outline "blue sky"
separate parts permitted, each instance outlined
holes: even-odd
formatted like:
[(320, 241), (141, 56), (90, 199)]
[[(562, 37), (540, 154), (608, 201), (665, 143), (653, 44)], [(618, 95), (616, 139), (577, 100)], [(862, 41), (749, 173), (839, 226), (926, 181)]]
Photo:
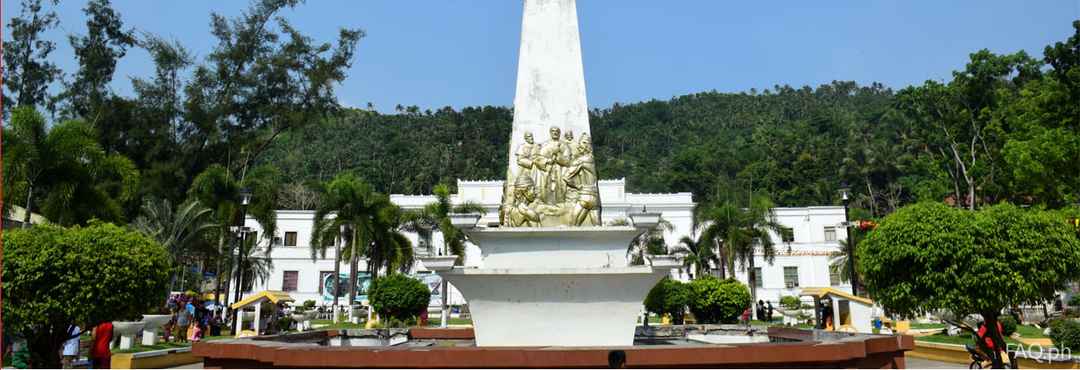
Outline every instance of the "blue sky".
[[(599, 107), (710, 90), (729, 92), (769, 88), (775, 84), (816, 85), (835, 80), (853, 80), (865, 84), (875, 81), (897, 88), (931, 79), (947, 79), (952, 71), (963, 67), (968, 54), (984, 47), (1001, 54), (1023, 50), (1038, 57), (1046, 45), (1072, 35), (1071, 20), (1080, 19), (1080, 0), (1010, 1), (748, 1), (688, 0), (580, 0), (578, 5), (590, 107)], [(372, 101), (380, 111), (389, 112), (398, 104), (434, 109), (444, 106), (511, 105), (513, 100), (522, 0), (313, 0), (285, 14), (295, 26), (319, 40), (333, 41), (340, 27), (363, 28), (369, 36), (362, 40), (348, 79), (338, 88), (339, 99), (346, 105), (362, 107)], [(212, 10), (232, 17), (247, 8), (247, 2), (238, 0), (113, 0), (127, 26), (179, 40), (201, 58), (208, 54), (215, 42), (209, 33), (209, 14)], [(62, 26), (48, 36), (60, 45), (53, 59), (70, 74), (77, 66), (65, 35), (85, 32), (84, 1), (63, 0), (58, 9)], [(113, 89), (121, 94), (130, 94), (131, 76), (150, 76), (153, 66), (144, 50), (132, 50), (120, 64)], [(20, 11), (19, 1), (7, 0), (2, 3), (5, 39), (10, 18)]]

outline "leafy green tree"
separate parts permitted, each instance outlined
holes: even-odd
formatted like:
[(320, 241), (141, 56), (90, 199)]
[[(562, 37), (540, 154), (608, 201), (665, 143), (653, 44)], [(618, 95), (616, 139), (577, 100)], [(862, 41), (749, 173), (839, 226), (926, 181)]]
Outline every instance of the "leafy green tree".
[(6, 120), (13, 107), (22, 106), (36, 109), (51, 104), (48, 87), (62, 76), (62, 70), (49, 60), (49, 56), (55, 49), (55, 42), (41, 39), (42, 34), (57, 26), (59, 22), (54, 11), (43, 11), (42, 0), (22, 0), (19, 16), (13, 17), (8, 25), (10, 31), (3, 42), (4, 88), (2, 100), (3, 116)]
[(691, 297), (689, 303), (689, 308), (698, 322), (707, 323), (734, 323), (737, 319), (752, 303), (749, 289), (742, 283), (734, 279), (720, 279), (710, 276), (706, 276), (689, 282)]
[(5, 231), (3, 235), (4, 253), (4, 300), (3, 321), (6, 330), (27, 338), (33, 366), (45, 368), (57, 368), (61, 366), (60, 349), (69, 338), (68, 329), (71, 324), (79, 325), (84, 332), (101, 323), (117, 320), (138, 320), (141, 314), (149, 313), (165, 302), (168, 293), (169, 265), (168, 252), (159, 243), (140, 233), (111, 224), (94, 222), (85, 227), (64, 228), (50, 224), (40, 225), (30, 229)]
[(12, 113), (11, 127), (6, 127), (3, 134), (4, 158), (3, 164), (6, 204), (19, 203), (27, 210), (24, 226), (29, 226), (29, 212), (40, 212), (50, 221), (63, 225), (83, 224), (93, 218), (109, 221), (123, 220), (123, 204), (132, 200), (137, 192), (139, 175), (131, 161), (121, 155), (107, 155), (95, 141), (92, 128), (84, 122), (76, 120), (65, 121), (48, 128), (43, 117), (30, 107), (19, 107)]
[(83, 10), (87, 17), (87, 34), (83, 36), (71, 35), (69, 40), (79, 63), (79, 68), (75, 75), (75, 79), (67, 89), (66, 96), (69, 101), (69, 116), (86, 118), (96, 128), (105, 111), (101, 111), (110, 95), (108, 84), (112, 81), (118, 60), (124, 57), (128, 48), (134, 46), (135, 42), (133, 31), (124, 29), (120, 15), (115, 12), (109, 0), (90, 0)]
[(1034, 198), (1032, 202), (1057, 207), (1080, 201), (1080, 108), (1075, 102), (1080, 100), (1080, 20), (1073, 22), (1074, 33), (1068, 40), (1045, 47), (1045, 62), (1051, 66), (1043, 78), (1032, 81), (1025, 85), (1017, 100), (1004, 115), (1003, 119), (1012, 129), (1003, 149), (1003, 155), (1012, 172), (1014, 193)]
[[(910, 316), (936, 309), (947, 309), (961, 317), (970, 314), (980, 314), (986, 322), (997, 349), (1005, 348), (1004, 338), (996, 330), (997, 317), (1004, 308), (1022, 304), (1032, 304), (1052, 299), (1056, 290), (1080, 276), (1080, 240), (1073, 229), (1054, 213), (1036, 209), (1026, 210), (1007, 204), (996, 205), (976, 212), (955, 209), (939, 203), (921, 203), (905, 207), (886, 217), (858, 248), (859, 269), (869, 294), (888, 311), (903, 316)], [(1000, 368), (1002, 360), (995, 355), (995, 365)]]
[[(142, 214), (132, 222), (132, 227), (157, 241), (168, 250), (174, 267), (170, 285), (170, 291), (174, 290), (177, 277), (177, 269), (185, 273), (199, 250), (205, 244), (205, 237), (208, 232), (213, 230), (219, 226), (211, 221), (212, 210), (193, 200), (174, 208), (171, 202), (167, 200), (146, 200), (142, 208)], [(186, 290), (186, 286), (180, 285), (180, 291)], [(183, 276), (180, 281), (186, 281)]]
[(388, 321), (393, 320), (404, 322), (415, 319), (429, 304), (431, 297), (431, 293), (426, 285), (420, 281), (401, 274), (390, 274), (375, 281), (369, 294), (372, 307), (379, 315), (383, 319)]

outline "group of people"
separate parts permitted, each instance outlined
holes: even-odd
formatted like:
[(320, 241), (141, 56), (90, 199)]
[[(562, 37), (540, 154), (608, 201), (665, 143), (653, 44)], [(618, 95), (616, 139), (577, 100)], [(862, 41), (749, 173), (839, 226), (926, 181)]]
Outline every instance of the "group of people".
[[(772, 303), (760, 299), (753, 307), (748, 307), (743, 313), (741, 317), (742, 321), (747, 323), (752, 319), (754, 319), (765, 322), (772, 322), (774, 309)], [(753, 312), (753, 316), (751, 316), (751, 312)]]
[(164, 326), (163, 335), (164, 342), (171, 342), (173, 336), (180, 343), (200, 341), (213, 327), (219, 326), (220, 318), (217, 313), (206, 308), (206, 304), (196, 296), (188, 294), (171, 296), (166, 305), (171, 317), (170, 321)]

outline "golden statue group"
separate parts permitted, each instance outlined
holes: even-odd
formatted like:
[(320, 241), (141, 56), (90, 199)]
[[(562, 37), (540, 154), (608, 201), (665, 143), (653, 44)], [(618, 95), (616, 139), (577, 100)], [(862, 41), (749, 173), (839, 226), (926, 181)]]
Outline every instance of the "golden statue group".
[(550, 140), (541, 144), (535, 143), (531, 133), (524, 133), (525, 142), (519, 145), (514, 152), (514, 160), (504, 187), (503, 202), (500, 208), (500, 222), (503, 226), (518, 227), (559, 226), (593, 226), (600, 225), (599, 209), (600, 205), (597, 176), (589, 135), (583, 135), (575, 142), (572, 132), (568, 131), (563, 136), (559, 127), (550, 127)]

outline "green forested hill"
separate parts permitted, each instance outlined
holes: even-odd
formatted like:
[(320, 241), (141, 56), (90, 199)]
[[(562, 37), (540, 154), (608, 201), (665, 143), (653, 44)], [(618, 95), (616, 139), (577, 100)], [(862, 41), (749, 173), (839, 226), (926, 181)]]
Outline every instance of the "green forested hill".
[[(897, 180), (886, 173), (847, 173), (843, 165), (846, 157), (858, 161), (867, 143), (859, 140), (849, 148), (844, 143), (857, 140), (862, 135), (876, 135), (882, 139), (895, 138), (898, 122), (883, 120), (893, 100), (893, 92), (879, 85), (861, 87), (851, 82), (837, 82), (814, 89), (779, 87), (772, 91), (731, 94), (711, 92), (678, 97), (668, 101), (653, 101), (617, 106), (592, 112), (591, 118), (598, 168), (604, 178), (626, 178), (632, 192), (693, 192), (699, 199), (753, 188), (770, 191), (781, 205), (832, 204), (836, 199), (840, 181), (848, 177), (854, 183), (868, 178), (874, 187), (885, 187)], [(274, 165), (296, 181), (315, 180), (324, 181), (345, 170), (356, 170), (379, 188), (396, 193), (429, 193), (437, 182), (453, 183), (457, 179), (500, 179), (505, 172), (512, 111), (504, 106), (420, 112), (414, 108), (402, 109), (398, 114), (386, 115), (355, 109), (340, 117), (281, 137), (261, 160)]]

